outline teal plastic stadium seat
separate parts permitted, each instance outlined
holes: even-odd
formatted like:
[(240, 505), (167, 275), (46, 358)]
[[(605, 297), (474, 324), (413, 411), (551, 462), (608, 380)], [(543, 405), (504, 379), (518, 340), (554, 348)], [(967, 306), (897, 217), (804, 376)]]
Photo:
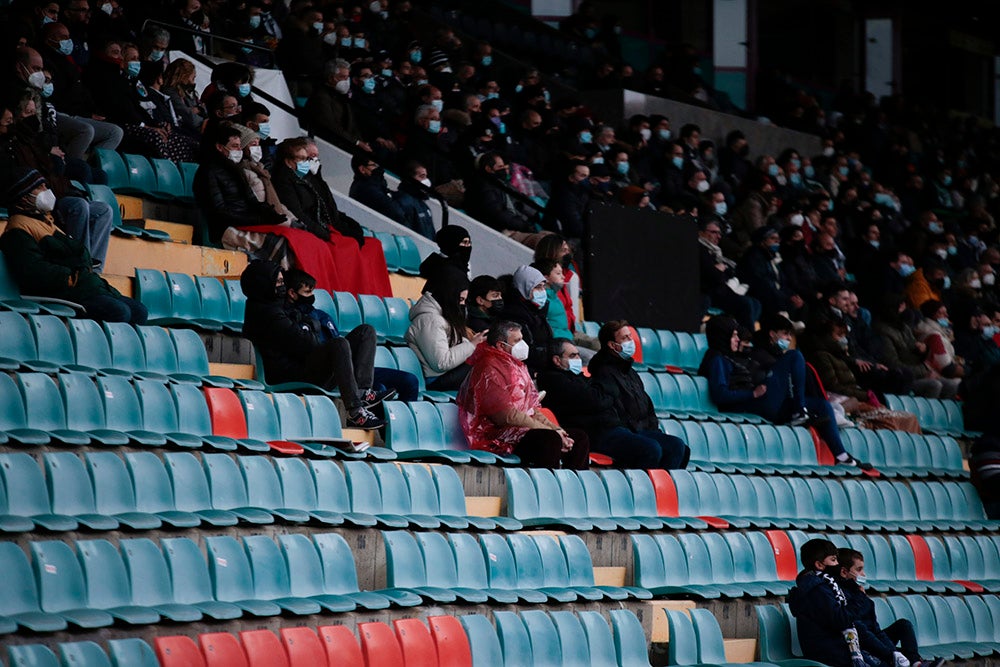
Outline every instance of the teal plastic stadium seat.
[(252, 616), (277, 616), (284, 611), (295, 612), (274, 601), (257, 598), (254, 588), (254, 577), (251, 565), (243, 548), (232, 536), (218, 536), (205, 538), (208, 565), (215, 599), (233, 604)]
[(59, 389), (51, 377), (41, 373), (19, 373), (17, 377), (17, 384), (25, 406), (28, 419), (27, 427), (47, 434), (52, 440), (69, 445), (89, 445), (92, 439), (85, 433), (69, 429), (62, 399)]
[(498, 637), (496, 629), (486, 617), (481, 615), (465, 615), (458, 618), (468, 637), (472, 655), (472, 667), (492, 667), (504, 665), (503, 650)]
[(202, 619), (202, 612), (193, 605), (175, 603), (173, 585), (166, 560), (157, 545), (147, 538), (120, 539), (119, 547), (131, 590), (133, 604), (149, 609), (169, 620), (177, 622), (195, 622)]
[(99, 148), (95, 148), (92, 153), (94, 162), (107, 175), (108, 185), (112, 190), (120, 191), (124, 191), (128, 190), (129, 182), (129, 177), (128, 170), (125, 163), (120, 154), (113, 150)]
[(67, 629), (67, 620), (60, 615), (42, 610), (34, 576), (24, 551), (14, 542), (0, 542), (0, 565), (5, 575), (0, 581), (0, 615), (16, 623), (22, 629), (37, 632), (52, 632)]
[[(539, 667), (560, 667), (568, 657), (563, 654), (559, 635), (555, 625), (547, 613), (543, 611), (531, 610), (521, 612), (520, 616), (528, 633), (535, 665)], [(589, 664), (589, 656), (584, 656), (584, 660), (568, 663), (582, 665)], [(586, 650), (586, 643), (578, 643), (576, 647), (580, 650)]]
[(400, 267), (400, 259), (399, 250), (393, 234), (386, 232), (375, 232), (374, 235), (381, 243), (387, 267), (390, 272), (398, 271)]
[[(308, 598), (330, 612), (354, 611), (358, 604), (350, 595), (352, 591), (344, 591), (340, 594), (329, 592), (325, 580), (324, 568), (315, 545), (307, 536), (300, 534), (279, 535), (280, 549), (288, 568), (291, 595), (300, 598)], [(381, 600), (385, 608), (389, 602)]]
[(243, 536), (243, 544), (253, 575), (253, 592), (256, 599), (269, 600), (277, 604), (284, 612), (297, 615), (307, 615), (321, 612), (321, 607), (316, 601), (295, 596), (291, 592), (290, 576), (287, 564), (277, 545), (270, 536), (263, 535)]
[(127, 170), (129, 181), (128, 189), (134, 193), (152, 196), (157, 189), (156, 178), (152, 166), (147, 158), (141, 155), (124, 154), (123, 158)]
[(504, 656), (503, 667), (511, 667), (535, 664), (530, 638), (521, 618), (513, 612), (500, 611), (494, 613), (494, 621), (496, 625), (496, 631)]
[(418, 606), (422, 599), (411, 592), (388, 589), (380, 591), (359, 591), (354, 557), (344, 538), (335, 533), (313, 534), (313, 539), (319, 552), (325, 576), (326, 593), (350, 596), (359, 606), (369, 609), (384, 609), (391, 605), (406, 607)]
[(394, 238), (397, 248), (399, 260), (399, 272), (410, 275), (419, 275), (421, 260), (419, 249), (413, 239), (405, 235), (395, 235)]
[(17, 531), (31, 530), (30, 523), (51, 531), (76, 530), (78, 524), (75, 518), (69, 516), (53, 514), (45, 480), (37, 463), (30, 455), (20, 452), (0, 454), (0, 476), (7, 500), (5, 510), (4, 523), (12, 532)]
[(123, 224), (122, 212), (121, 207), (114, 193), (111, 188), (105, 185), (87, 184), (86, 187), (90, 195), (91, 200), (103, 202), (111, 208), (113, 219), (112, 218), (113, 231), (125, 236), (136, 237), (144, 236), (142, 229), (134, 226)]
[(156, 185), (152, 194), (158, 198), (167, 199), (183, 198), (185, 193), (183, 179), (179, 170), (173, 161), (163, 159), (150, 159)]
[(83, 642), (61, 643), (59, 647), (60, 656), (63, 664), (68, 666), (95, 667), (111, 667), (111, 660), (99, 644), (88, 641)]
[(222, 321), (204, 316), (201, 295), (194, 278), (186, 273), (166, 272), (166, 278), (171, 295), (172, 315), (187, 323), (182, 326), (201, 328), (207, 331), (220, 331), (224, 325)]
[[(361, 309), (354, 295), (348, 292), (334, 292), (333, 296), (336, 306), (336, 314), (337, 326), (343, 336), (358, 326), (363, 323), (363, 319)], [(328, 313), (333, 317), (334, 313)]]
[(13, 667), (61, 667), (60, 660), (52, 650), (46, 646), (38, 644), (28, 644), (24, 645), (7, 647), (7, 657), (9, 664)]
[(108, 651), (113, 667), (158, 667), (159, 663), (153, 650), (144, 640), (136, 638), (128, 638), (108, 641)]
[(132, 625), (157, 623), (160, 619), (160, 615), (152, 609), (134, 604), (128, 575), (121, 556), (116, 548), (106, 540), (85, 540), (76, 542), (78, 558), (83, 569), (86, 584), (88, 604), (91, 608), (104, 610), (112, 615), (115, 619)]
[(362, 315), (362, 319), (364, 323), (372, 326), (375, 330), (379, 340), (385, 340), (389, 332), (389, 327), (388, 314), (384, 303), (380, 296), (369, 295), (359, 295), (357, 300)]
[(648, 644), (640, 622), (633, 612), (623, 609), (616, 609), (610, 611), (613, 636), (620, 667), (649, 667)]
[(409, 326), (409, 306), (405, 300), (397, 297), (385, 297), (384, 302), (388, 318), (388, 327), (387, 338), (390, 343), (403, 343), (406, 332)]
[(97, 513), (91, 480), (81, 460), (74, 453), (62, 452), (52, 452), (44, 454), (44, 464), (47, 482), (53, 513), (74, 517), (78, 523), (93, 530), (116, 530), (120, 523), (112, 517)]
[(87, 597), (87, 590), (83, 572), (72, 549), (62, 541), (31, 542), (32, 562), (41, 603), (41, 607), (44, 611), (58, 614), (74, 625), (87, 629), (107, 627), (114, 623), (114, 618), (107, 612), (90, 607)]
[(187, 538), (162, 538), (160, 542), (163, 554), (168, 566), (173, 584), (173, 594), (175, 603), (192, 606), (205, 615), (216, 620), (226, 620), (240, 618), (243, 614), (243, 610), (235, 604), (219, 601), (213, 598), (212, 580), (204, 556), (197, 544)]

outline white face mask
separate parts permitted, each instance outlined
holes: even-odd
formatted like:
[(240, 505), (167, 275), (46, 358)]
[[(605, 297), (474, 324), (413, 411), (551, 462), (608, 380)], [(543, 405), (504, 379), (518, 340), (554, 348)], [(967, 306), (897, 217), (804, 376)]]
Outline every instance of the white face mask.
[(243, 158), (243, 150), (230, 150), (228, 153), (228, 158), (235, 163), (239, 163)]
[(56, 197), (53, 191), (48, 189), (37, 193), (35, 200), (35, 206), (38, 211), (45, 213), (50, 212), (54, 209), (56, 202)]
[(31, 86), (35, 88), (40, 90), (44, 87), (45, 83), (45, 73), (41, 71), (30, 73), (27, 79), (27, 83)]
[(794, 226), (801, 227), (804, 222), (804, 216), (800, 213), (796, 213), (789, 217), (789, 223)]
[(114, 9), (113, 5), (109, 2), (102, 4), (100, 8), (105, 13), (110, 16), (113, 13)]
[(710, 189), (710, 184), (707, 180), (703, 180), (698, 183), (696, 188), (698, 192), (704, 193)]
[(350, 89), (350, 79), (344, 79), (346, 80), (337, 81), (334, 87), (337, 92), (344, 94), (348, 93)]
[(988, 286), (994, 286), (996, 277), (994, 273), (985, 273), (982, 278), (982, 283)]
[(523, 339), (512, 346), (510, 352), (513, 357), (519, 361), (523, 361), (527, 359), (529, 355), (529, 346)]
[(822, 152), (823, 156), (827, 157), (831, 157), (835, 154), (835, 150), (833, 146), (828, 146), (823, 148)]
[(321, 164), (319, 158), (313, 158), (308, 161), (309, 163), (309, 170), (311, 174), (316, 175), (320, 168)]
[(431, 187), (432, 183), (430, 179), (426, 178), (419, 181), (419, 182), (426, 187)]
[(260, 162), (262, 158), (262, 147), (258, 145), (256, 146), (250, 146), (249, 151), (252, 161), (256, 162)]
[(640, 128), (640, 135), (644, 141), (649, 141), (652, 133), (650, 128)]
[(969, 286), (974, 289), (980, 289), (982, 288), (982, 284), (981, 279), (977, 278), (975, 279), (974, 279), (969, 282)]

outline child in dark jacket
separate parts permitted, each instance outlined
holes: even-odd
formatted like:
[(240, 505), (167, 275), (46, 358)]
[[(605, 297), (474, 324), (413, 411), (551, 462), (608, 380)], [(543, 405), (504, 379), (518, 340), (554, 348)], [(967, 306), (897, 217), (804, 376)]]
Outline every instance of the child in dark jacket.
[(837, 581), (840, 571), (836, 547), (831, 541), (813, 538), (800, 547), (800, 558), (804, 568), (797, 577), (795, 586), (787, 596), (791, 612), (797, 618), (797, 633), (804, 657), (834, 667), (877, 667), (882, 663), (874, 658), (868, 659), (862, 653), (853, 616), (848, 606), (848, 599)]
[[(854, 623), (862, 650), (881, 661), (884, 665), (898, 667), (919, 667), (924, 664), (920, 656), (914, 629), (912, 623), (906, 619), (898, 619), (886, 628), (881, 627), (875, 614), (875, 605), (864, 590), (866, 579), (864, 558), (860, 552), (852, 549), (839, 549), (837, 555), (840, 571), (838, 582), (847, 599), (847, 609), (854, 619)], [(939, 660), (932, 663), (927, 663), (927, 667), (939, 667), (944, 660)]]

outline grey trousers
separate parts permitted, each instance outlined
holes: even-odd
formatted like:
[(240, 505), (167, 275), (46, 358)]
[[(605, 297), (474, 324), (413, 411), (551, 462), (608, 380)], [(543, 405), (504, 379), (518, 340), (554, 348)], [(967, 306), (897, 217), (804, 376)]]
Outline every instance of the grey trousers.
[(59, 113), (57, 113), (57, 128), (60, 144), (68, 158), (85, 160), (87, 150), (91, 148), (103, 148), (111, 150), (116, 149), (123, 139), (124, 134), (123, 129), (113, 123)]

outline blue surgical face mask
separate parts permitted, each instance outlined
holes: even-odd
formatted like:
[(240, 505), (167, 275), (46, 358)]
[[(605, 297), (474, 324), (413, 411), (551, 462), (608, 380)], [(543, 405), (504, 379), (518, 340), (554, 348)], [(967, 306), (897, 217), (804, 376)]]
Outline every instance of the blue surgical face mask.
[(778, 338), (776, 341), (776, 346), (783, 351), (790, 349), (791, 341), (785, 338)]
[(778, 176), (779, 172), (779, 168), (777, 164), (772, 163), (768, 167), (768, 175), (773, 177)]
[(911, 264), (901, 264), (898, 270), (902, 277), (906, 278), (913, 274), (917, 269)]
[(323, 33), (325, 26), (324, 22), (320, 21), (312, 23), (313, 29), (318, 33)]
[(572, 358), (568, 360), (568, 370), (574, 374), (578, 375), (582, 373), (583, 364), (581, 358)]
[(431, 100), (431, 104), (439, 113), (444, 109), (444, 104), (442, 99), (436, 99)]
[(798, 158), (792, 158), (790, 161), (796, 168), (797, 169), (801, 168), (802, 164), (800, 159)]
[(878, 240), (870, 240), (869, 242), (872, 247), (876, 249), (880, 249), (880, 241)]
[(157, 62), (161, 60), (164, 56), (164, 51), (160, 50), (154, 50), (150, 52), (149, 59), (152, 62)]
[(799, 173), (795, 172), (790, 175), (790, 182), (794, 185), (799, 186), (802, 182), (802, 178)]
[(671, 139), (672, 133), (670, 129), (658, 129), (657, 132), (660, 139), (666, 141)]
[(779, 252), (780, 248), (780, 244), (772, 244), (767, 247), (772, 251), (772, 252), (776, 254)]
[(415, 63), (419, 63), (422, 58), (422, 52), (419, 50), (414, 50), (409, 54), (409, 58), (410, 62)]
[(624, 161), (617, 163), (616, 168), (617, 172), (622, 175), (628, 174), (630, 167), (630, 163), (627, 161)]
[(940, 234), (944, 233), (944, 228), (941, 222), (934, 221), (929, 223), (928, 228), (929, 231), (934, 234)]
[(846, 177), (849, 173), (849, 167), (847, 166), (842, 166), (838, 167), (838, 173), (842, 176)]
[(269, 122), (262, 122), (258, 124), (258, 134), (261, 139), (267, 139), (270, 135), (271, 130), (271, 126)]
[(60, 40), (59, 45), (59, 52), (67, 56), (71, 55), (73, 51), (74, 45), (73, 41), (70, 39), (66, 39), (64, 40)]
[(260, 25), (262, 20), (260, 15), (254, 15), (249, 17), (249, 26), (253, 29), (257, 29)]
[(582, 144), (588, 144), (592, 143), (593, 139), (592, 133), (589, 131), (583, 131), (579, 133), (579, 139)]
[(545, 306), (548, 300), (548, 296), (546, 291), (543, 290), (539, 291), (537, 290), (532, 292), (531, 300), (539, 309)]
[(948, 256), (953, 256), (957, 254), (957, 246), (948, 246), (947, 251)]
[(943, 279), (943, 289), (947, 290), (950, 289), (951, 285), (951, 280), (950, 276), (945, 276)]
[(942, 183), (945, 187), (949, 187), (952, 183), (952, 177), (949, 175), (942, 177)]
[(855, 578), (856, 583), (860, 586), (863, 587), (867, 585), (867, 577), (863, 575), (860, 575)]
[(310, 169), (310, 164), (308, 160), (296, 162), (296, 174), (301, 177), (303, 177), (309, 173)]
[(983, 337), (989, 340), (993, 338), (998, 332), (998, 328), (993, 325), (987, 325), (983, 327), (982, 332)]
[(948, 318), (939, 318), (935, 321), (943, 328), (947, 328), (950, 326), (950, 322)]
[(54, 91), (54, 87), (53, 83), (49, 82), (42, 87), (41, 93), (42, 97), (47, 98), (51, 97)]
[(373, 93), (376, 87), (376, 83), (374, 78), (363, 79), (362, 86), (362, 90), (367, 93)]
[(141, 68), (141, 61), (129, 61), (127, 64), (127, 72), (128, 76), (135, 78), (139, 73)]
[(630, 338), (620, 344), (621, 348), (619, 355), (624, 359), (631, 359), (634, 355), (636, 351), (636, 345), (634, 340)]
[(499, 93), (497, 92), (489, 92), (485, 95), (486, 100), (497, 99), (499, 98)]
[(251, 85), (248, 83), (243, 83), (238, 85), (238, 93), (240, 97), (245, 97), (249, 95), (251, 91)]
[(845, 336), (837, 339), (837, 343), (841, 348), (846, 349), (849, 347), (849, 342), (848, 338)]
[(354, 43), (352, 38), (348, 36), (349, 37), (344, 37), (340, 39), (340, 42), (341, 46), (348, 47), (352, 47), (350, 46)]
[(831, 200), (828, 200), (827, 209), (829, 211), (833, 211), (834, 209), (834, 202), (831, 198)]
[(393, 70), (390, 68), (383, 68), (381, 71), (382, 76), (388, 78), (392, 77), (393, 75)]
[(441, 120), (430, 120), (427, 128), (430, 133), (434, 134), (438, 134), (441, 129)]
[(714, 207), (717, 215), (722, 216), (726, 215), (728, 211), (728, 205), (726, 201), (715, 203)]
[(684, 158), (681, 156), (674, 156), (671, 161), (674, 166), (678, 169), (682, 169), (684, 164)]
[(894, 201), (892, 197), (888, 193), (881, 192), (874, 194), (874, 202), (879, 205), (890, 207), (894, 206)]
[(367, 42), (365, 38), (355, 37), (353, 40), (354, 48), (365, 48)]
[(492, 63), (492, 57), (491, 55), (487, 55), (482, 57), (481, 62), (482, 66), (487, 67), (489, 67)]
[(803, 170), (805, 177), (811, 179), (815, 177), (815, 169), (811, 164), (804, 166)]

